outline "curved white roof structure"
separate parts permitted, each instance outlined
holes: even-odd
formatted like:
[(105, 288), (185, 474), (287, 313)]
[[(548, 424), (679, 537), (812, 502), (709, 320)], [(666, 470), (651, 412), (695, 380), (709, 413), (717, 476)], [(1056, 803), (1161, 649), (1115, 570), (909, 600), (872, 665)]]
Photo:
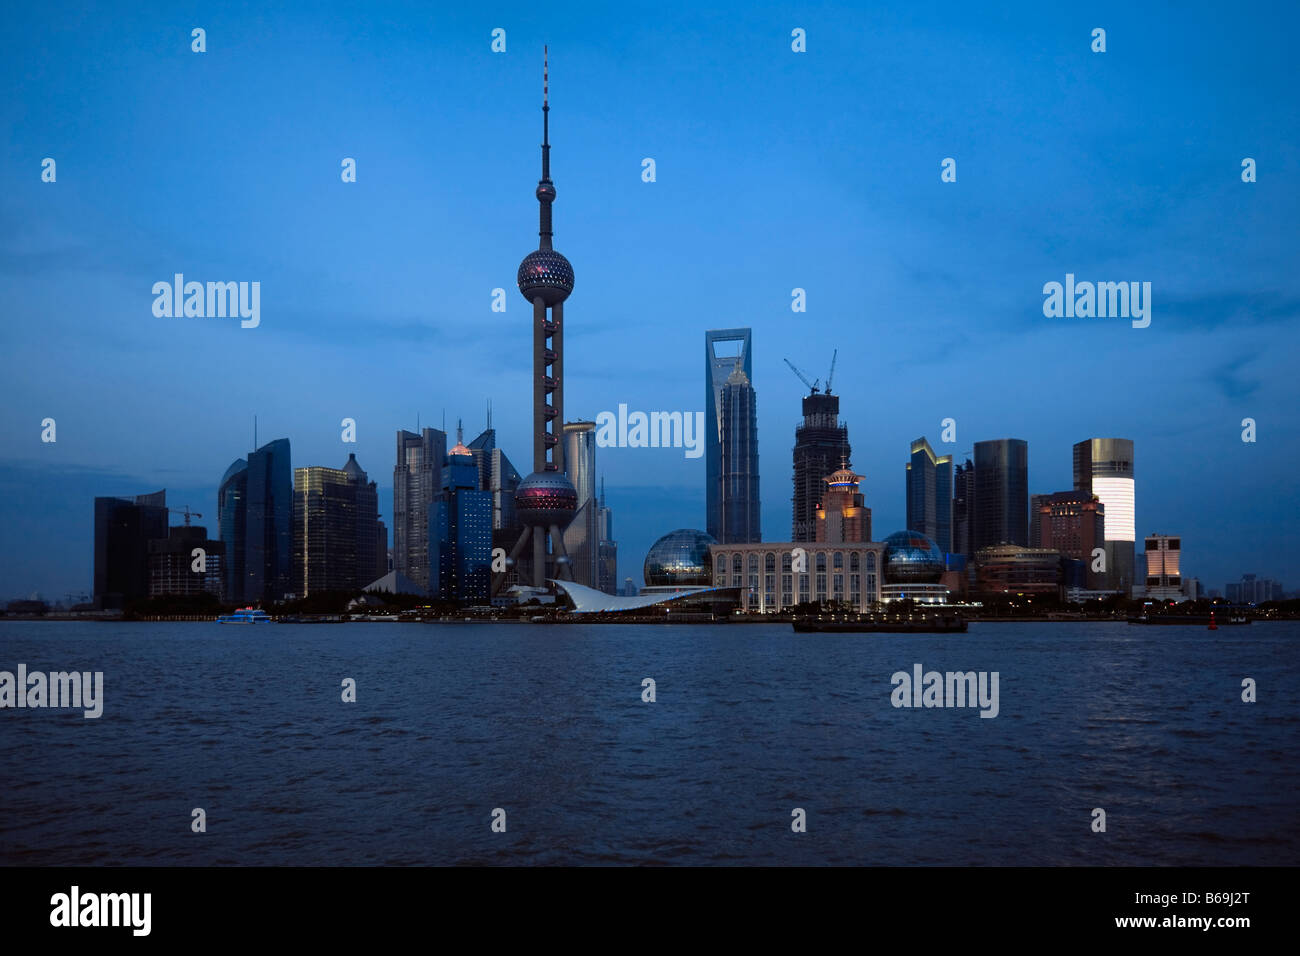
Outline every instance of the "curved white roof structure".
[(711, 586), (699, 586), (654, 590), (634, 596), (611, 595), (586, 586), (564, 580), (552, 579), (552, 583), (562, 590), (574, 603), (574, 613), (616, 612), (639, 609), (685, 597), (722, 589)]

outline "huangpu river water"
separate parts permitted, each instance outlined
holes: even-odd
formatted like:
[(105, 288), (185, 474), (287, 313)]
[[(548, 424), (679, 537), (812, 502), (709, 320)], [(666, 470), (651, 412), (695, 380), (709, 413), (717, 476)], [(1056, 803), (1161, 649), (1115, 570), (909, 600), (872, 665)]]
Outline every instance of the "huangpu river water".
[[(0, 671), (103, 671), (103, 716), (86, 720), (80, 710), (0, 709), (0, 863), (109, 865), (584, 864), (1300, 864), (1300, 624), (1271, 622), (1219, 629), (1092, 624), (973, 624), (966, 635), (795, 635), (788, 625), (663, 626), (391, 623), (233, 627), (212, 624), (0, 622)], [(891, 674), (923, 670), (998, 672), (998, 716), (981, 719), (978, 708), (895, 708)], [(1257, 682), (1257, 703), (1241, 701), (1243, 678)], [(193, 809), (206, 813), (206, 833), (191, 832)], [(356, 703), (340, 700), (346, 677), (356, 681)], [(1093, 832), (1094, 807), (1106, 811), (1106, 832)], [(796, 807), (806, 814), (806, 833), (791, 830)], [(655, 680), (655, 702), (643, 702), (644, 678)], [(491, 828), (497, 808), (505, 811), (505, 833)]]

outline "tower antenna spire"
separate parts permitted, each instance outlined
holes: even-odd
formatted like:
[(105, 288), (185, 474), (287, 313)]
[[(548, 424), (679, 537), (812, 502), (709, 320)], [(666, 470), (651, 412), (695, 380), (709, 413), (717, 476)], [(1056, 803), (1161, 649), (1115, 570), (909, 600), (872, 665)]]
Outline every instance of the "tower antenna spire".
[(543, 167), (543, 179), (549, 180), (549, 94), (548, 71), (548, 47), (544, 46), (543, 110), (544, 116)]
[(550, 177), (549, 154), (549, 81), (548, 48), (544, 46), (543, 93), (543, 119), (542, 174), (536, 192), (540, 207), (539, 249), (552, 250), (552, 233), (551, 204), (557, 194)]

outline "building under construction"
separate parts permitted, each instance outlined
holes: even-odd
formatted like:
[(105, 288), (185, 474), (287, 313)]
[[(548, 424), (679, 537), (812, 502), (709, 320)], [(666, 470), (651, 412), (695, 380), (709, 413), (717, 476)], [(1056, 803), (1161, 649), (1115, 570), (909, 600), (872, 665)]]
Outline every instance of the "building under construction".
[(792, 542), (810, 542), (816, 540), (817, 509), (827, 491), (826, 479), (842, 467), (844, 461), (851, 460), (851, 448), (848, 440), (847, 427), (838, 421), (839, 397), (830, 393), (834, 370), (834, 359), (824, 392), (787, 360), (788, 364), (809, 389), (809, 394), (802, 399), (803, 423), (796, 427), (793, 454)]

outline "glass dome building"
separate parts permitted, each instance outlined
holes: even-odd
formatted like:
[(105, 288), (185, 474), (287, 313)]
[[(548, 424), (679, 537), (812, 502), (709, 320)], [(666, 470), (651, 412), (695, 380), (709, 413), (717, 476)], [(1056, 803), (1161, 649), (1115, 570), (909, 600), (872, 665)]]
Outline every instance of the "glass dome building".
[(913, 531), (900, 531), (889, 535), (884, 542), (886, 546), (883, 558), (884, 582), (882, 586), (882, 601), (909, 599), (926, 603), (945, 603), (948, 597), (948, 590), (939, 583), (945, 569), (944, 557), (936, 543), (926, 535)]
[(712, 536), (702, 531), (691, 529), (679, 529), (666, 534), (655, 542), (649, 550), (643, 566), (643, 579), (646, 587), (675, 587), (709, 585), (713, 583), (708, 547), (717, 543)]

